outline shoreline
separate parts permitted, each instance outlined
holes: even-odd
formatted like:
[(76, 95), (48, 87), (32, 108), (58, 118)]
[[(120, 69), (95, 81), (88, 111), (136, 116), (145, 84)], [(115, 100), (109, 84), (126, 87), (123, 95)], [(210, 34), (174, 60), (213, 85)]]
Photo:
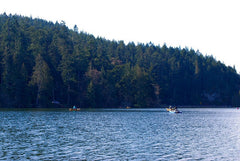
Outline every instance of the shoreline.
[[(51, 107), (41, 108), (37, 107), (27, 108), (29, 107), (23, 108), (15, 108), (13, 107), (9, 108), (0, 107), (0, 111), (57, 111), (55, 110), (62, 111), (69, 111), (69, 108), (55, 108)], [(132, 107), (124, 108), (91, 108), (80, 108), (80, 111), (86, 111), (103, 110), (107, 109), (106, 110), (116, 109), (123, 110), (128, 110), (135, 109), (133, 110), (142, 109), (164, 109), (169, 107), (169, 105), (163, 105), (159, 107), (145, 108), (136, 108)], [(229, 106), (214, 106), (208, 105), (204, 106), (188, 105), (180, 105), (175, 107), (180, 108), (193, 108), (200, 109), (198, 108), (202, 109), (211, 108), (240, 108), (240, 107), (236, 106), (237, 107)]]

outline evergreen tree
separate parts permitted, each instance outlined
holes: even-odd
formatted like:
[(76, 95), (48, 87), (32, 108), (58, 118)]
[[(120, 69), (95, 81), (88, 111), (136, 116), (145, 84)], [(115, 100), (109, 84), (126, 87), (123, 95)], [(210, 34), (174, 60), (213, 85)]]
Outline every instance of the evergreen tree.
[(53, 79), (51, 75), (49, 67), (40, 54), (38, 54), (35, 61), (36, 63), (33, 69), (33, 73), (31, 81), (31, 85), (35, 85), (36, 87), (36, 92), (34, 93), (36, 97), (35, 99), (37, 108), (38, 106), (43, 107), (50, 104), (52, 100), (52, 89)]
[(140, 44), (128, 43), (127, 45), (122, 41), (111, 41), (100, 37), (96, 38), (92, 35), (79, 31), (76, 25), (70, 31), (64, 22), (58, 23), (54, 23), (39, 19), (35, 19), (14, 15), (1, 14), (0, 17), (0, 107), (53, 107), (52, 101), (60, 103), (54, 107), (63, 107), (66, 105), (75, 105), (83, 107), (101, 108), (110, 107), (124, 107), (128, 106), (137, 107), (161, 107), (161, 104), (192, 105), (239, 105), (240, 76), (233, 67), (228, 67), (211, 56), (204, 56), (198, 51), (186, 48), (177, 48), (169, 47), (165, 44), (162, 46), (156, 46), (151, 43), (145, 44)]

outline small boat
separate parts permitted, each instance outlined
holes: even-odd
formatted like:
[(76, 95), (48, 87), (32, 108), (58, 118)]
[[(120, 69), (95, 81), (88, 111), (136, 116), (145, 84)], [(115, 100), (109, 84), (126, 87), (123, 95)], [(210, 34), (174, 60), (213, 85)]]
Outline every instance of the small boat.
[(80, 111), (80, 108), (77, 108), (75, 105), (71, 108), (69, 108), (69, 111)]
[(171, 113), (183, 113), (176, 108), (178, 107), (171, 107), (171, 106), (168, 108), (166, 108), (167, 111)]
[(69, 108), (69, 111), (80, 111), (80, 108)]

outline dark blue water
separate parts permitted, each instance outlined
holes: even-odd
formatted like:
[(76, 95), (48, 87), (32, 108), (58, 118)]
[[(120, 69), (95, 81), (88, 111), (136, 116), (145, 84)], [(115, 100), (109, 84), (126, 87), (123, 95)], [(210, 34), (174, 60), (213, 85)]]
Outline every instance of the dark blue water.
[(0, 160), (167, 160), (214, 160), (219, 161), (224, 160), (240, 160), (240, 110), (232, 109), (180, 109), (184, 112), (180, 114), (171, 114), (162, 109), (145, 109), (139, 110), (130, 109), (126, 110), (109, 110), (87, 111), (74, 112), (62, 111), (4, 111), (0, 111)]

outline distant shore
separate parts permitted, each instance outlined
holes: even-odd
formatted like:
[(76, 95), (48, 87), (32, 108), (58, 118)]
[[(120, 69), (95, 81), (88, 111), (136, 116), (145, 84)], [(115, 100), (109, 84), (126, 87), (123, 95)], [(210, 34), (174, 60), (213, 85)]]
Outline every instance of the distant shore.
[[(57, 108), (49, 107), (43, 108), (35, 107), (27, 108), (29, 107), (23, 108), (18, 108), (12, 107), (14, 108), (8, 108), (0, 107), (0, 111), (16, 110), (17, 111), (37, 111), (55, 111), (57, 109), (58, 111), (62, 111), (69, 110), (69, 108), (64, 107)], [(240, 107), (236, 106), (238, 107), (219, 105), (176, 105), (176, 107), (181, 108), (240, 108)], [(114, 108), (82, 108), (79, 109), (83, 110), (95, 110), (112, 109), (164, 109), (169, 107), (169, 105), (163, 105), (159, 107), (147, 108), (133, 108), (135, 107), (122, 108), (118, 107)]]

